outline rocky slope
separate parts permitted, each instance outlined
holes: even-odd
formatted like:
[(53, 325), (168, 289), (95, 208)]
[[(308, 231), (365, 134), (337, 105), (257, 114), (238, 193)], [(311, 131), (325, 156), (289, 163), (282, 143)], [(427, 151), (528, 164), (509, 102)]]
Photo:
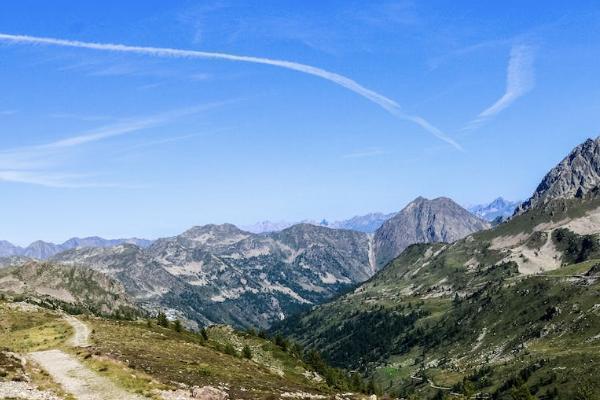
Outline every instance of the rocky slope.
[(521, 204), (516, 211), (518, 215), (534, 207), (546, 204), (554, 199), (582, 197), (598, 187), (600, 184), (600, 137), (594, 140), (590, 138), (577, 147), (544, 177), (529, 200)]
[(378, 268), (382, 267), (400, 254), (408, 246), (415, 243), (442, 242), (451, 243), (470, 234), (491, 227), (488, 223), (473, 215), (450, 199), (442, 197), (431, 200), (419, 197), (407, 205), (403, 210), (387, 221), (375, 232), (374, 243), (374, 250)]
[(149, 246), (152, 242), (148, 240), (135, 238), (123, 239), (105, 239), (98, 237), (88, 237), (86, 238), (72, 238), (61, 244), (57, 244), (43, 241), (36, 241), (25, 247), (16, 246), (6, 241), (0, 241), (0, 257), (21, 256), (43, 260), (47, 259), (61, 252), (75, 248), (108, 247), (112, 247), (121, 244), (133, 244), (139, 247), (145, 248)]
[[(501, 399), (528, 398), (593, 398), (600, 393), (595, 371), (600, 367), (600, 349), (597, 345), (600, 331), (600, 316), (597, 294), (600, 289), (600, 195), (590, 184), (587, 192), (563, 191), (560, 197), (538, 202), (536, 194), (530, 203), (535, 205), (492, 229), (478, 232), (451, 244), (438, 243), (413, 245), (371, 279), (352, 292), (281, 323), (275, 330), (298, 339), (303, 345), (320, 350), (333, 364), (363, 371), (397, 397), (443, 398), (444, 393), (460, 393), (468, 398), (489, 397)], [(580, 182), (593, 182), (595, 172), (590, 171), (591, 176), (581, 176)], [(579, 154), (580, 145), (572, 154)]]
[(0, 270), (0, 293), (7, 295), (26, 297), (31, 297), (53, 303), (57, 301), (56, 306), (73, 311), (80, 311), (85, 310), (101, 315), (113, 316), (118, 313), (122, 315), (141, 315), (140, 311), (126, 294), (122, 285), (108, 276), (85, 267), (71, 266), (31, 261), (22, 264), (9, 267)]
[(53, 261), (74, 265), (85, 265), (110, 275), (122, 282), (128, 292), (140, 302), (172, 309), (189, 319), (203, 324), (224, 322), (240, 326), (266, 326), (304, 307), (320, 303), (353, 285), (369, 278), (375, 272), (369, 256), (369, 237), (365, 234), (351, 231), (337, 230), (305, 224), (296, 225), (280, 232), (258, 235), (243, 231), (230, 224), (195, 227), (175, 237), (159, 239), (146, 250), (127, 244), (110, 248), (81, 248), (64, 252), (54, 257)]

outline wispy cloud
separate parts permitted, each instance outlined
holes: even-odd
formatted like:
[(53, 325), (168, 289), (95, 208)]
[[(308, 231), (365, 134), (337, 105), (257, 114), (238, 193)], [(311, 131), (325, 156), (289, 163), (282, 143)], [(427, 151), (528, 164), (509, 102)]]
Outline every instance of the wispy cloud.
[(100, 121), (104, 121), (109, 120), (114, 118), (104, 115), (79, 114), (71, 113), (65, 113), (60, 112), (56, 113), (52, 113), (48, 114), (48, 117), (58, 119), (70, 119), (84, 121), (89, 122)]
[(0, 110), (0, 116), (6, 116), (13, 115), (19, 112), (17, 111), (19, 110)]
[(102, 127), (98, 129), (75, 136), (55, 141), (44, 145), (38, 146), (40, 148), (53, 148), (72, 147), (113, 137), (128, 134), (165, 123), (177, 118), (208, 110), (215, 107), (225, 104), (227, 102), (216, 102), (199, 106), (191, 107), (168, 112), (145, 118), (127, 120), (123, 122)]
[(466, 126), (466, 130), (474, 129), (480, 126), (488, 120), (492, 118), (508, 107), (519, 98), (526, 94), (533, 89), (535, 82), (535, 77), (533, 65), (534, 59), (534, 51), (532, 46), (524, 44), (520, 44), (512, 47), (507, 70), (506, 87), (505, 94), (493, 104), (480, 113), (477, 117)]
[(88, 188), (111, 187), (127, 187), (124, 185), (109, 183), (88, 182), (89, 175), (74, 174), (52, 173), (40, 171), (1, 170), (0, 171), (0, 181), (18, 183), (23, 183), (48, 187), (53, 188)]
[(0, 41), (7, 43), (43, 45), (77, 48), (144, 55), (159, 57), (194, 59), (215, 59), (268, 65), (288, 69), (319, 77), (345, 88), (359, 95), (376, 104), (397, 118), (415, 123), (439, 139), (445, 141), (461, 151), (463, 147), (443, 132), (421, 117), (408, 114), (403, 111), (398, 103), (383, 95), (365, 87), (345, 76), (313, 66), (294, 62), (260, 57), (244, 56), (222, 53), (166, 48), (133, 46), (118, 44), (88, 42), (22, 35), (0, 34)]
[(347, 159), (365, 158), (374, 157), (382, 155), (387, 154), (388, 152), (381, 148), (377, 147), (371, 147), (343, 155), (342, 158)]
[(89, 182), (90, 175), (72, 174), (57, 170), (63, 168), (66, 160), (73, 149), (91, 143), (141, 131), (167, 123), (175, 119), (194, 114), (228, 103), (229, 102), (216, 102), (207, 104), (179, 109), (157, 114), (153, 116), (134, 118), (101, 127), (62, 139), (43, 144), (0, 151), (0, 181), (24, 183), (59, 188), (108, 187), (124, 187), (124, 185), (111, 183)]
[(131, 146), (122, 150), (126, 151), (130, 151), (136, 149), (144, 148), (159, 145), (173, 143), (186, 140), (212, 135), (231, 130), (231, 128), (223, 128), (218, 130), (182, 135), (169, 137), (155, 140), (147, 141)]

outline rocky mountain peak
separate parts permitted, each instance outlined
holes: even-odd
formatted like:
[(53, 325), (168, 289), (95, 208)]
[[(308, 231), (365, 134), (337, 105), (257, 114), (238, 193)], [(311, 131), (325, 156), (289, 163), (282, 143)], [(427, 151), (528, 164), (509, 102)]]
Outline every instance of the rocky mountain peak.
[(520, 205), (517, 209), (515, 213), (520, 214), (532, 208), (546, 204), (552, 200), (560, 198), (573, 198), (582, 197), (589, 193), (600, 185), (600, 137), (596, 139), (588, 139), (577, 147), (557, 165), (553, 169), (548, 172), (536, 189), (530, 199)]
[(191, 228), (178, 236), (180, 238), (206, 244), (217, 243), (223, 240), (230, 241), (236, 239), (242, 239), (252, 234), (243, 230), (232, 224), (224, 223), (226, 224), (208, 224)]
[(491, 227), (489, 223), (477, 217), (447, 197), (440, 197), (430, 200), (420, 196), (407, 205), (403, 210), (387, 221), (375, 232), (374, 243), (374, 250), (377, 261), (377, 267), (380, 268), (399, 255), (405, 248), (414, 243), (439, 242), (453, 242), (477, 231)]
[(521, 203), (520, 201), (513, 201), (507, 200), (500, 196), (489, 203), (475, 205), (468, 208), (470, 212), (487, 221), (501, 221), (510, 217)]

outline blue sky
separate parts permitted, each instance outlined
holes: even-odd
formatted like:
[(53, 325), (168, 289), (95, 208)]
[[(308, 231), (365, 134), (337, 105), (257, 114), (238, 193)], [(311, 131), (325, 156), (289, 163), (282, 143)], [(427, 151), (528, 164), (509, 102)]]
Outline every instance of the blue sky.
[[(149, 237), (172, 235), (196, 224), (231, 222), (244, 225), (260, 220), (339, 219), (373, 211), (397, 211), (416, 196), (448, 196), (463, 204), (485, 202), (500, 195), (514, 200), (528, 197), (545, 172), (581, 141), (600, 134), (600, 4), (580, 0), (575, 7), (561, 1), (536, 2), (360, 1), (277, 1), (136, 2), (22, 1), (0, 2), (0, 182), (2, 197), (0, 237), (23, 245), (35, 239), (62, 241), (72, 236)], [(258, 59), (233, 59), (229, 56), (250, 56)], [(226, 54), (185, 53), (180, 50)], [(49, 45), (45, 38), (60, 39)], [(171, 53), (146, 47), (171, 49)]]

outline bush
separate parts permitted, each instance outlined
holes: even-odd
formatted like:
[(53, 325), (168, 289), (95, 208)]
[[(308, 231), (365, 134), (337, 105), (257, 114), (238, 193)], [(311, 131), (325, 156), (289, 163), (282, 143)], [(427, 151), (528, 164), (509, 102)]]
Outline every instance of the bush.
[(207, 330), (203, 327), (200, 332), (200, 334), (205, 341), (207, 341), (209, 338)]
[(175, 320), (173, 324), (173, 329), (177, 332), (182, 332), (183, 330), (182, 324), (181, 324), (180, 320)]
[(160, 326), (164, 327), (168, 327), (169, 326), (169, 322), (167, 318), (165, 313), (161, 312), (159, 312), (157, 316), (157, 324)]
[(280, 334), (277, 334), (274, 339), (274, 344), (281, 348), (284, 352), (287, 351), (289, 342)]
[(253, 354), (249, 346), (247, 345), (246, 344), (243, 348), (242, 352), (242, 356), (247, 359), (252, 359)]
[(238, 355), (235, 349), (231, 343), (227, 343), (224, 348), (223, 352), (226, 354), (236, 357), (238, 356)]

